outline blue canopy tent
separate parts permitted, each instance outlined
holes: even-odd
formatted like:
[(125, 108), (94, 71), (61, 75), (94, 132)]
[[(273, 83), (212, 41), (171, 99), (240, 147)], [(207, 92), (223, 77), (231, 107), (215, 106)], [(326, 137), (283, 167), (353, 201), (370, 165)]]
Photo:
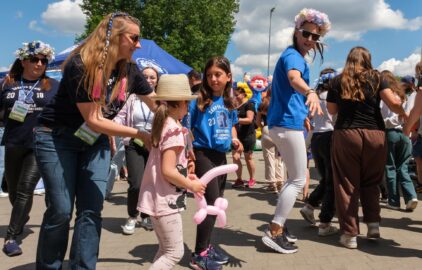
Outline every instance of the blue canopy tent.
[[(134, 52), (132, 57), (133, 61), (137, 64), (140, 69), (147, 67), (155, 67), (160, 74), (187, 74), (192, 68), (188, 66), (171, 55), (157, 45), (154, 41), (145, 39), (141, 39), (141, 48), (139, 48)], [(60, 67), (60, 66), (71, 52), (71, 51), (77, 47), (77, 44), (71, 47), (58, 54), (53, 62), (49, 65), (49, 69), (56, 69)]]
[[(171, 55), (157, 45), (154, 41), (145, 39), (140, 39), (141, 47), (134, 52), (132, 57), (133, 61), (137, 64), (140, 69), (147, 67), (155, 67), (160, 74), (186, 74), (193, 69)], [(57, 71), (70, 53), (78, 46), (76, 45), (68, 48), (56, 55), (55, 60), (49, 64), (48, 68), (50, 73), (58, 72)], [(7, 75), (7, 72), (0, 72), (0, 78), (1, 78)]]

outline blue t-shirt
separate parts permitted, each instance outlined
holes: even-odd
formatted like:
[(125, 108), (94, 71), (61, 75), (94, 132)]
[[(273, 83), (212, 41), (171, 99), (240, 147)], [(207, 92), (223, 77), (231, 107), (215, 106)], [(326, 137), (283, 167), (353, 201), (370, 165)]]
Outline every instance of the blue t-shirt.
[(196, 148), (203, 148), (212, 149), (221, 152), (227, 152), (231, 150), (232, 132), (232, 127), (238, 123), (237, 114), (235, 110), (229, 111), (224, 105), (223, 97), (215, 97), (214, 95), (212, 104), (206, 108), (205, 112), (201, 112), (197, 106), (197, 100), (191, 102), (189, 110), (190, 120), (190, 125), (193, 132), (194, 139), (193, 146)]
[(303, 56), (295, 49), (290, 46), (283, 53), (277, 63), (274, 71), (272, 85), (271, 99), (268, 111), (267, 118), (269, 128), (276, 126), (296, 130), (303, 130), (304, 122), (309, 110), (305, 104), (307, 98), (295, 90), (293, 88), (290, 84), (287, 75), (289, 70), (296, 70), (300, 72), (303, 80), (309, 85), (309, 67)]

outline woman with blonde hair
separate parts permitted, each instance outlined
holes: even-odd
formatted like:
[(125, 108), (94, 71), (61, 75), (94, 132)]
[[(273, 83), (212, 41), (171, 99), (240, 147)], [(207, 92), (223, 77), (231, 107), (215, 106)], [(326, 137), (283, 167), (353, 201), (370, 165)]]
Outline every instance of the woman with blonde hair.
[(387, 154), (387, 147), (385, 143), (384, 122), (380, 110), (380, 104), (381, 100), (394, 112), (401, 116), (406, 117), (400, 100), (395, 99), (394, 95), (386, 81), (381, 81), (381, 76), (372, 66), (370, 52), (364, 47), (353, 47), (349, 53), (342, 74), (334, 78), (327, 97), (327, 107), (329, 114), (338, 114), (332, 137), (332, 160), (333, 178), (337, 213), (342, 233), (339, 243), (348, 248), (357, 248), (356, 237), (359, 233), (359, 223), (358, 212), (360, 199), (363, 211), (363, 221), (368, 225), (367, 238), (380, 238), (379, 226), (380, 218), (379, 193), (378, 186), (383, 179), (385, 165)]
[(76, 208), (76, 216), (69, 260), (69, 269), (95, 269), (98, 255), (102, 221), (101, 215), (110, 164), (110, 148), (107, 135), (138, 138), (149, 148), (150, 143), (149, 134), (132, 127), (123, 126), (110, 120), (119, 112), (129, 94), (136, 93), (151, 108), (155, 108), (153, 101), (148, 97), (155, 95), (136, 65), (130, 62), (133, 52), (140, 47), (139, 38), (140, 28), (138, 20), (125, 13), (118, 12), (106, 16), (88, 38), (69, 56), (64, 65), (63, 77), (57, 94), (45, 108), (39, 118), (39, 126), (35, 128), (35, 149), (37, 162), (46, 187), (46, 199), (47, 207), (41, 227), (37, 250), (36, 269), (61, 269), (68, 244), (69, 230), (74, 204)]

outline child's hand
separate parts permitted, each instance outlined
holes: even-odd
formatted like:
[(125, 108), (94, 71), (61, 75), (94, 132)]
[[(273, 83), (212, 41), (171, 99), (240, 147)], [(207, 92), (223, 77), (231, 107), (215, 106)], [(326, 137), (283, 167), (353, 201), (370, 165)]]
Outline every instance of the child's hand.
[(202, 197), (205, 192), (206, 186), (206, 185), (200, 182), (198, 178), (195, 174), (189, 174), (188, 177), (189, 180), (191, 180), (189, 189), (197, 195), (197, 196)]

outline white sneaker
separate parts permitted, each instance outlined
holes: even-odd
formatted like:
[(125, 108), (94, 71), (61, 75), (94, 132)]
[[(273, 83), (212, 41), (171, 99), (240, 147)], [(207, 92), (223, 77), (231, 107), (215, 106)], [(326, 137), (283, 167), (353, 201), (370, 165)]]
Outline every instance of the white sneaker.
[(311, 205), (310, 207), (307, 203), (303, 208), (300, 209), (300, 212), (304, 219), (310, 223), (310, 224), (314, 226), (316, 225), (316, 221), (314, 217), (314, 210)]
[(357, 247), (357, 237), (355, 236), (351, 236), (346, 234), (342, 234), (340, 238), (340, 244), (341, 244), (345, 247), (351, 249), (356, 249)]
[(45, 189), (43, 188), (39, 189), (35, 189), (34, 191), (34, 195), (40, 195), (40, 196), (44, 194), (45, 194)]
[(123, 232), (123, 234), (127, 235), (131, 235), (134, 234), (136, 225), (137, 223), (137, 218), (135, 218), (129, 217), (126, 222), (124, 226), (122, 226)]
[(418, 201), (418, 199), (416, 198), (412, 198), (414, 199), (409, 200), (406, 205), (406, 211), (410, 212), (414, 212), (412, 211), (417, 207)]
[[(318, 229), (318, 235), (321, 236), (328, 236), (333, 235), (338, 233), (339, 229), (335, 227), (328, 223), (328, 225), (324, 227), (321, 226), (321, 223)], [(326, 222), (325, 224), (327, 224)]]
[(10, 195), (6, 192), (0, 191), (0, 198), (5, 198), (9, 196)]
[(367, 223), (368, 230), (367, 234), (367, 238), (375, 239), (380, 238), (379, 222), (373, 222), (371, 223)]

